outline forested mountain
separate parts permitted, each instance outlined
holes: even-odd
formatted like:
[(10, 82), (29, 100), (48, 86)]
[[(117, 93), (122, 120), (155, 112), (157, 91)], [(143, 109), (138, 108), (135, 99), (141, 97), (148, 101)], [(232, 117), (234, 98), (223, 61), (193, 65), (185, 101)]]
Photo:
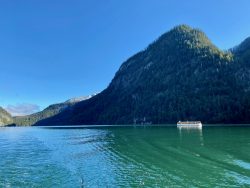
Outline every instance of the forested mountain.
[(0, 108), (0, 126), (5, 126), (13, 124), (13, 120), (11, 115), (5, 110), (1, 107)]
[(91, 99), (78, 103), (71, 108), (68, 108), (54, 116), (37, 123), (41, 125), (66, 124), (127, 124), (144, 122), (161, 123), (175, 123), (179, 120), (200, 120), (206, 123), (250, 123), (250, 69), (249, 64), (250, 38), (246, 39), (242, 44), (230, 51), (225, 52), (214, 46), (203, 32), (185, 25), (181, 25), (174, 28), (161, 36), (144, 50), (136, 54), (123, 63), (108, 87), (103, 91)]
[(24, 116), (19, 116), (13, 117), (14, 121), (14, 123), (18, 126), (30, 126), (35, 124), (39, 121), (50, 117), (55, 115), (63, 111), (67, 108), (70, 108), (77, 103), (88, 99), (94, 96), (96, 94), (91, 95), (82, 97), (74, 98), (68, 100), (62, 103), (54, 104), (49, 106), (42, 111), (30, 115)]
[(250, 37), (246, 39), (240, 44), (240, 45), (234, 48), (232, 52), (234, 53), (236, 58), (238, 58), (238, 60), (244, 63), (249, 64), (250, 67)]

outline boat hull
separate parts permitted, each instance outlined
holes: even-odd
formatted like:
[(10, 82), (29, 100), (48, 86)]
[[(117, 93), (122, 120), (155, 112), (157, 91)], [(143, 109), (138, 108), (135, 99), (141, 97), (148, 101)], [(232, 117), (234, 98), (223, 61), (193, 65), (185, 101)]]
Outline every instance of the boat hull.
[(177, 123), (177, 127), (196, 127), (201, 128), (202, 127), (202, 123), (194, 123), (196, 124), (192, 123)]

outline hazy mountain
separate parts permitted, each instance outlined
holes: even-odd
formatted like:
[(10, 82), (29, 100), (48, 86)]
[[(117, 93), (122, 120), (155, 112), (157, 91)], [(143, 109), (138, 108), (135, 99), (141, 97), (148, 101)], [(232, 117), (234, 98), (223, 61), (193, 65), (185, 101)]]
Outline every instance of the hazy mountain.
[(68, 124), (128, 124), (136, 122), (146, 121), (154, 123), (175, 123), (179, 120), (200, 120), (207, 123), (244, 123), (250, 121), (250, 78), (249, 57), (250, 43), (248, 38), (231, 52), (226, 52), (219, 49), (214, 45), (211, 42), (203, 32), (185, 25), (182, 25), (174, 28), (161, 36), (144, 50), (136, 54), (123, 63), (108, 87), (103, 91), (91, 99), (77, 103), (74, 107), (66, 109), (57, 115), (39, 122), (39, 125)]
[(30, 115), (24, 116), (19, 116), (13, 117), (14, 121), (17, 126), (28, 126), (36, 124), (38, 121), (54, 116), (59, 113), (63, 111), (67, 108), (70, 108), (77, 103), (81, 101), (83, 101), (89, 99), (95, 95), (97, 94), (93, 94), (93, 95), (78, 97), (70, 99), (62, 103), (54, 104), (51, 105), (44, 109), (43, 111), (35, 113)]
[(4, 126), (13, 124), (13, 120), (11, 115), (5, 110), (1, 107), (0, 108), (0, 126)]

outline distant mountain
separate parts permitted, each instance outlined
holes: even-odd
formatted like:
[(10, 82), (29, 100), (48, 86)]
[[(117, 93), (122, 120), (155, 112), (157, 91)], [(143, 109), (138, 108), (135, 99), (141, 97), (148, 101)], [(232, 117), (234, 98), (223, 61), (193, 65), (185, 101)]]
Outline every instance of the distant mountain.
[(13, 120), (11, 115), (5, 110), (1, 107), (0, 108), (0, 126), (5, 126), (13, 124)]
[(93, 94), (93, 95), (86, 96), (73, 98), (66, 101), (62, 103), (54, 104), (51, 105), (44, 109), (43, 111), (35, 113), (30, 115), (24, 116), (19, 116), (13, 117), (14, 121), (17, 126), (29, 126), (34, 125), (38, 122), (42, 120), (58, 114), (58, 113), (63, 112), (66, 108), (70, 108), (73, 106), (77, 103), (81, 101), (87, 100), (96, 95), (97, 94)]
[(92, 94), (92, 95), (77, 97), (73, 98), (66, 101), (64, 102), (67, 103), (75, 103), (89, 99), (97, 94)]
[(174, 28), (161, 36), (144, 50), (136, 54), (123, 63), (108, 87), (103, 91), (89, 100), (83, 101), (78, 103), (71, 108), (67, 108), (56, 115), (38, 122), (40, 125), (77, 124), (126, 124), (146, 122), (159, 123), (175, 123), (179, 120), (200, 120), (206, 123), (250, 123), (250, 73), (249, 60), (250, 42), (249, 38), (233, 50), (226, 52), (219, 49), (214, 45), (211, 42), (203, 32), (198, 29), (194, 29), (186, 25), (181, 25)]

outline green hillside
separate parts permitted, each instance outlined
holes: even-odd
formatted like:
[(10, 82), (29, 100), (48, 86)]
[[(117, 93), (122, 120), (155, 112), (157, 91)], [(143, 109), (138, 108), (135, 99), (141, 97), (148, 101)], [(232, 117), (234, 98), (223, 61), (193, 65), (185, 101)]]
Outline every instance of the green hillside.
[(11, 115), (5, 110), (1, 107), (0, 108), (0, 126), (5, 126), (13, 124), (13, 120)]
[(65, 110), (57, 115), (39, 122), (38, 125), (69, 124), (126, 124), (146, 122), (157, 123), (175, 123), (179, 120), (200, 120), (206, 123), (243, 123), (250, 122), (250, 96), (249, 51), (249, 38), (231, 52), (226, 52), (219, 49), (214, 45), (211, 42), (203, 32), (198, 29), (194, 29), (186, 25), (182, 25), (174, 28), (161, 36), (144, 50), (136, 54), (123, 63), (108, 87), (102, 92), (89, 100), (78, 103), (73, 107)]
[(90, 98), (96, 94), (85, 97), (82, 97), (70, 99), (62, 103), (54, 104), (49, 106), (43, 110), (39, 112), (30, 115), (24, 116), (19, 116), (13, 117), (14, 121), (17, 126), (30, 126), (35, 124), (39, 121), (43, 120), (56, 115), (61, 112), (62, 112), (66, 109), (68, 109), (70, 108), (77, 103), (81, 101), (86, 100)]

